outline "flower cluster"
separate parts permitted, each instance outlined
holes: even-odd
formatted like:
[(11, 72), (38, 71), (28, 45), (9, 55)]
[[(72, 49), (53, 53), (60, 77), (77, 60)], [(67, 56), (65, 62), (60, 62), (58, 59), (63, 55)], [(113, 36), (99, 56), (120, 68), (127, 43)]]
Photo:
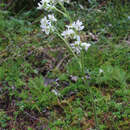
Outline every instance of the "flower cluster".
[[(74, 22), (69, 25), (66, 25), (66, 30), (64, 31), (60, 34), (69, 44), (69, 45), (75, 53), (79, 54), (83, 48), (86, 52), (90, 46), (90, 44), (85, 42), (82, 42), (80, 39), (80, 30), (81, 32), (84, 28), (83, 23), (79, 20), (78, 20)], [(59, 2), (62, 8), (64, 6), (62, 6), (65, 2), (69, 3), (69, 0), (41, 0), (39, 4), (38, 2), (38, 9), (43, 9), (47, 11), (52, 11), (54, 9), (59, 12), (63, 14), (65, 13), (61, 11), (56, 8), (56, 6)], [(42, 19), (41, 20), (41, 24), (40, 28), (41, 27), (43, 32), (45, 32), (45, 34), (49, 35), (50, 33), (55, 31), (56, 29), (53, 25), (55, 24), (53, 23), (57, 21), (57, 20), (54, 16), (54, 14), (46, 16)], [(69, 43), (71, 39), (72, 42), (73, 40), (73, 43)]]
[(41, 18), (40, 24), (41, 22), (41, 26), (39, 27), (41, 27), (43, 32), (44, 32), (48, 35), (50, 32), (54, 32), (55, 28), (53, 25), (53, 22), (56, 22), (57, 20), (54, 16), (54, 14), (50, 15), (49, 13), (48, 18), (48, 20), (46, 16), (42, 19)]
[(66, 28), (65, 32), (64, 30), (61, 35), (68, 41), (69, 39), (74, 40), (75, 40), (73, 44), (72, 42), (70, 45), (74, 51), (75, 51), (78, 55), (83, 48), (86, 52), (90, 46), (90, 44), (85, 42), (82, 42), (80, 39), (79, 32), (83, 30), (84, 28), (83, 24), (82, 26), (83, 23), (81, 21), (77, 20), (78, 21), (74, 22), (70, 25), (66, 25), (67, 30)]
[(83, 48), (86, 52), (88, 49), (91, 45), (91, 44), (84, 42), (79, 41), (75, 41), (75, 42), (70, 44), (73, 50), (78, 54), (80, 53)]
[(50, 11), (54, 9), (56, 5), (56, 4), (60, 2), (61, 3), (65, 3), (63, 2), (69, 3), (69, 0), (41, 0), (38, 4), (38, 5), (37, 9), (41, 9), (39, 10), (44, 9), (47, 11)]

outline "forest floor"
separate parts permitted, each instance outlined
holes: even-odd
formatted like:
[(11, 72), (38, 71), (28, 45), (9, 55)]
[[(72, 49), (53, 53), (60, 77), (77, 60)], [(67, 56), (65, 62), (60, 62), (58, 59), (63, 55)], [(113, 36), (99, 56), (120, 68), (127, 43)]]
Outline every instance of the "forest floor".
[[(81, 37), (85, 41), (86, 41), (92, 44), (85, 55), (86, 81), (86, 85), (82, 80), (81, 71), (73, 56), (70, 55), (63, 43), (62, 40), (52, 35), (48, 36), (41, 32), (39, 20), (43, 17), (43, 14), (39, 15), (40, 14), (38, 10), (25, 11), (25, 12), (14, 14), (8, 11), (4, 11), (0, 10), (0, 130), (42, 130), (46, 129), (51, 130), (62, 130), (66, 129), (73, 130), (90, 130), (94, 129), (105, 130), (130, 130), (130, 111), (129, 107), (130, 83), (130, 39), (130, 4), (124, 4), (114, 5), (109, 3), (102, 5), (91, 5), (85, 9), (76, 4), (70, 8), (68, 7), (70, 14), (74, 17), (82, 20), (85, 26), (84, 33)], [(59, 26), (62, 26), (65, 19), (61, 18), (58, 22)]]

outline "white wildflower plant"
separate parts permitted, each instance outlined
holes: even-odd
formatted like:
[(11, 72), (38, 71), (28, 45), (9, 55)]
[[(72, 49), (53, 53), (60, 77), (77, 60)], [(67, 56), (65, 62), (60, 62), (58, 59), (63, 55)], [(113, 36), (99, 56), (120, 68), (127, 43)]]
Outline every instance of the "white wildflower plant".
[[(84, 63), (84, 59), (85, 59), (84, 55), (88, 49), (91, 45), (90, 43), (84, 42), (82, 41), (80, 37), (84, 28), (82, 21), (78, 20), (73, 22), (73, 21), (69, 14), (64, 5), (64, 3), (68, 3), (68, 5), (70, 1), (68, 0), (41, 0), (38, 4), (37, 10), (38, 9), (43, 9), (48, 12), (54, 13), (54, 14), (50, 14), (42, 19), (40, 20), (41, 24), (40, 26), (43, 32), (47, 35), (48, 35), (51, 33), (56, 34), (65, 44), (69, 50), (76, 60), (79, 65), (79, 68), (82, 75), (83, 76), (82, 79), (84, 83), (87, 83), (86, 76), (86, 69)], [(70, 23), (69, 25), (64, 25), (65, 28), (67, 28), (63, 31), (62, 32), (60, 27), (59, 29), (56, 23), (58, 21), (55, 17), (54, 15), (57, 11), (59, 13), (64, 17), (68, 19)], [(52, 92), (53, 93), (57, 96), (61, 96), (61, 95), (57, 90), (53, 89)], [(89, 86), (88, 83), (87, 85)], [(92, 94), (91, 97), (93, 96)], [(59, 7), (60, 5), (60, 9)], [(96, 114), (95, 112), (94, 114)], [(91, 95), (91, 92), (90, 93)]]
[[(44, 10), (48, 12), (52, 12), (54, 13), (58, 12), (59, 13), (65, 17), (70, 21), (70, 24), (65, 26), (66, 29), (62, 32), (57, 31), (59, 30), (57, 26), (56, 28), (56, 22), (59, 21), (55, 18), (54, 14), (49, 14), (43, 18), (42, 18), (40, 22), (41, 24), (40, 26), (43, 32), (47, 35), (49, 35), (51, 33), (57, 34), (64, 42), (70, 51), (77, 60), (80, 65), (80, 67), (82, 67), (81, 62), (79, 58), (81, 51), (87, 51), (91, 44), (90, 44), (86, 42), (82, 42), (80, 36), (80, 35), (84, 28), (82, 21), (78, 20), (73, 22), (73, 21), (69, 15), (69, 14), (64, 6), (64, 3), (70, 3), (70, 0), (41, 0), (38, 4), (38, 5), (37, 9)], [(60, 6), (60, 9), (56, 8)]]

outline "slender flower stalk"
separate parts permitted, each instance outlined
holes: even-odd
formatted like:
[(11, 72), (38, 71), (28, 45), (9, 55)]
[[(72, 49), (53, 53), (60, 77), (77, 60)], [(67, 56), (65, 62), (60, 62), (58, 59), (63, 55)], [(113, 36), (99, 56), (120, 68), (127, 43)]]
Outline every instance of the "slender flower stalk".
[(56, 7), (52, 8), (61, 14), (66, 17), (69, 17), (66, 15), (67, 14), (57, 8)]
[[(67, 18), (69, 19), (70, 23), (72, 23), (72, 20), (68, 12), (64, 6), (60, 1), (59, 4), (61, 6), (65, 13)], [(69, 3), (68, 1), (67, 3)]]
[(73, 51), (72, 49), (66, 40), (57, 32), (56, 34), (62, 39), (68, 48), (75, 58), (75, 60), (76, 58), (80, 66), (81, 69), (82, 67), (81, 61), (80, 63), (78, 56), (77, 58), (77, 56)]

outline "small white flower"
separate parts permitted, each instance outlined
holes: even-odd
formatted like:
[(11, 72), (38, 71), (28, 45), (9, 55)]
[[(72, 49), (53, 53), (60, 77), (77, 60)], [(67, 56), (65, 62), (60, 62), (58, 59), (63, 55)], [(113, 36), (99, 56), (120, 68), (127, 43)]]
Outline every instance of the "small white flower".
[(43, 5), (40, 3), (38, 3), (38, 5), (37, 9), (41, 10), (42, 8), (43, 10)]
[(41, 0), (38, 4), (38, 5), (37, 9), (41, 9), (39, 10), (43, 9), (46, 4), (50, 2), (49, 0)]
[(101, 69), (99, 69), (99, 73), (103, 73), (104, 71)]
[(50, 21), (54, 21), (54, 22), (58, 20), (54, 17), (54, 14), (50, 15), (49, 13), (48, 17)]
[(81, 42), (81, 46), (85, 49), (86, 52), (88, 49), (91, 45), (91, 44), (83, 42), (82, 44)]
[(81, 45), (81, 41), (75, 41), (75, 46), (80, 46)]
[(55, 8), (55, 5), (53, 4), (46, 4), (46, 6), (44, 8), (45, 10), (50, 12), (51, 11)]
[(88, 49), (91, 45), (92, 44), (87, 43), (84, 42), (83, 44), (81, 41), (75, 41), (75, 42), (70, 44), (70, 45), (74, 51), (78, 54), (80, 53), (82, 49), (85, 49), (86, 52)]
[(71, 48), (78, 54), (80, 54), (80, 53), (82, 49), (80, 45), (82, 43), (79, 41), (75, 41), (75, 42), (70, 44)]
[(80, 36), (75, 34), (73, 38), (73, 39), (77, 39), (75, 40), (80, 41)]
[(72, 38), (75, 34), (74, 30), (72, 29), (68, 29), (64, 31), (63, 31), (61, 35), (64, 36), (65, 40), (67, 38)]
[(41, 30), (44, 31), (48, 36), (51, 30), (51, 28), (47, 27)]
[(49, 22), (47, 19), (46, 15), (45, 17), (41, 19), (40, 23), (42, 24), (40, 25), (47, 25)]
[(74, 22), (70, 25), (66, 25), (67, 29), (76, 29), (74, 30), (80, 31), (84, 29), (84, 26), (82, 25), (83, 23), (81, 21), (77, 20), (78, 21)]
[(81, 21), (77, 20), (76, 22), (72, 23), (72, 27), (78, 31), (80, 31), (84, 29), (84, 26), (82, 25), (83, 23)]
[(48, 36), (50, 32), (54, 32), (55, 29), (53, 25), (52, 27), (52, 24), (50, 20), (48, 20), (46, 16), (42, 19), (41, 19), (40, 23), (41, 23), (40, 27), (41, 27), (43, 32), (45, 32)]
[(38, 5), (37, 9), (41, 9), (39, 10), (44, 9), (47, 11), (48, 10), (49, 11), (53, 9), (56, 3), (55, 0), (41, 0), (38, 4)]
[(38, 5), (37, 9), (41, 9), (39, 10), (43, 9), (47, 11), (50, 11), (54, 9), (57, 3), (58, 4), (60, 1), (63, 5), (65, 3), (69, 3), (69, 0), (41, 0), (38, 4)]

